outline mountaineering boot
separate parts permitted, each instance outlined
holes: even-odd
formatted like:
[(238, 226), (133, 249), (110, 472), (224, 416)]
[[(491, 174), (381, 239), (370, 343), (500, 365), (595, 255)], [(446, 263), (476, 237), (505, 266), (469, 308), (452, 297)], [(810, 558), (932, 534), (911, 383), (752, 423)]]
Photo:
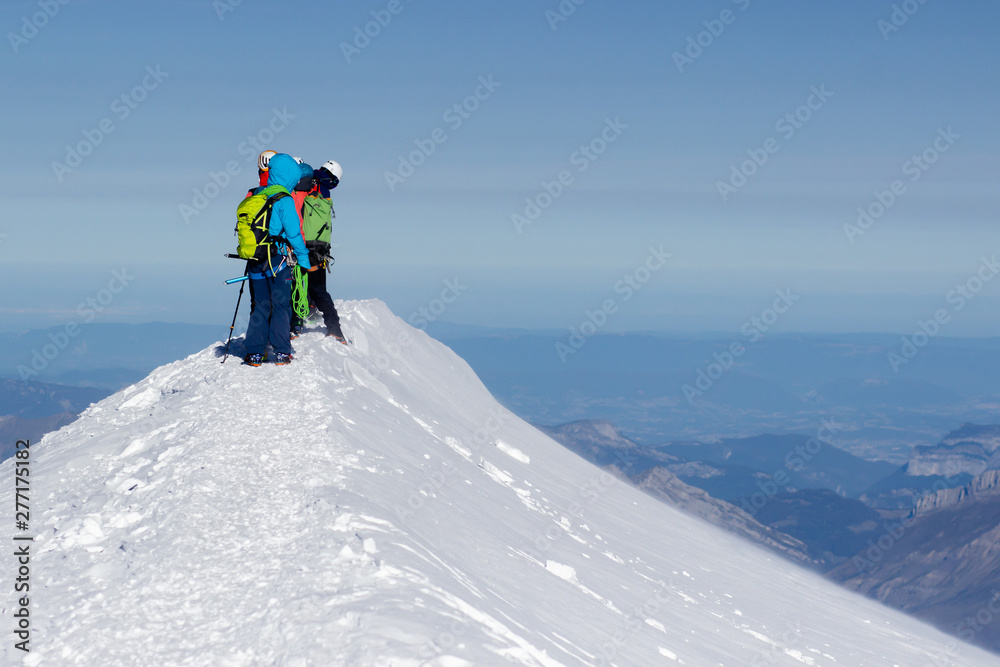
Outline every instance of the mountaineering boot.
[(285, 365), (289, 364), (292, 360), (292, 356), (291, 354), (276, 352), (274, 355), (274, 365)]
[(348, 342), (341, 331), (328, 331), (327, 337), (333, 337), (339, 342), (346, 345), (348, 344)]
[(259, 353), (252, 353), (250, 354), (246, 354), (243, 360), (243, 364), (251, 366), (258, 367), (263, 363), (263, 355)]

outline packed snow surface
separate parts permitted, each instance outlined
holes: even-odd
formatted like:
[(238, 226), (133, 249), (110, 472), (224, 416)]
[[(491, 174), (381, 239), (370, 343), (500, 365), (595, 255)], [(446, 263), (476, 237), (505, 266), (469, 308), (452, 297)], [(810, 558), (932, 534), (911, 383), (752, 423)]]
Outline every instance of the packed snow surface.
[[(32, 631), (29, 655), (12, 647), (17, 593), (7, 584), (0, 599), (5, 624), (2, 664), (113, 666), (359, 666), (584, 665), (799, 666), (972, 667), (998, 664), (998, 659), (843, 589), (640, 493), (592, 466), (503, 409), (456, 354), (396, 317), (378, 300), (339, 304), (350, 347), (314, 332), (295, 340), (296, 358), (290, 366), (249, 368), (234, 358), (220, 365), (219, 345), (154, 371), (148, 378), (90, 407), (77, 421), (32, 447)], [(13, 526), (13, 465), (8, 460), (1, 471), (6, 525)]]

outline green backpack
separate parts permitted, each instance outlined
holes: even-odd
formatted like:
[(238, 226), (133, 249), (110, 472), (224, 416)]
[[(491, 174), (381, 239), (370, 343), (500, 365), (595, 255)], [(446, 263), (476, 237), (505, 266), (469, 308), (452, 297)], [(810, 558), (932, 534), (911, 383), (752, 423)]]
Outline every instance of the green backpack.
[(307, 248), (322, 257), (328, 255), (330, 248), (330, 242), (334, 213), (330, 199), (317, 196), (308, 196), (304, 199), (303, 210), (303, 223), (302, 227), (303, 237)]
[(285, 188), (279, 185), (273, 185), (262, 189), (241, 201), (237, 209), (237, 220), (236, 233), (238, 240), (238, 254), (240, 258), (261, 262), (269, 260), (276, 240), (269, 236), (269, 224), (273, 205), (282, 198), (290, 196)]

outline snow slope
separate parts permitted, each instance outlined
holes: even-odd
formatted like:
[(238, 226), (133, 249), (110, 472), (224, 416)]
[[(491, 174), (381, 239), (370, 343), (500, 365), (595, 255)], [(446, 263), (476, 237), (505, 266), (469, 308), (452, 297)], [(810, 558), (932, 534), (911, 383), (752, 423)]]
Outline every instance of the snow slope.
[[(345, 331), (356, 343), (349, 348), (310, 332), (295, 342), (297, 357), (292, 366), (248, 368), (233, 359), (221, 365), (216, 347), (158, 369), (139, 383), (107, 398), (33, 449), (32, 650), (24, 665), (398, 666), (533, 665), (783, 665), (920, 667), (997, 665), (999, 659), (777, 559), (763, 550), (682, 514), (603, 473), (501, 408), (465, 363), (444, 346), (402, 322), (378, 300), (340, 304)], [(0, 595), (3, 623), (12, 630), (16, 595), (7, 584)], [(4, 629), (3, 665), (23, 660)], [(0, 469), (3, 498), (13, 498), (11, 461)], [(4, 501), (4, 521), (13, 526), (12, 502)], [(0, 572), (11, 572), (10, 556)]]

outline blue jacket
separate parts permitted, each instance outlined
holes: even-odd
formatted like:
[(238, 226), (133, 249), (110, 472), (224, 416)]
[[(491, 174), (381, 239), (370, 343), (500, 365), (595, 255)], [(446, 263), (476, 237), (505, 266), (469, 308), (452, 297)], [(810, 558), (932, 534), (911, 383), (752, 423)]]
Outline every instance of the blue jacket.
[[(298, 265), (304, 269), (311, 268), (306, 247), (301, 234), (301, 221), (295, 207), (294, 199), (289, 196), (281, 199), (274, 204), (270, 220), (269, 233), (273, 236), (279, 236), (285, 238), (297, 258)], [(279, 185), (283, 187), (290, 193), (301, 178), (302, 172), (298, 163), (288, 154), (277, 154), (272, 156), (268, 166), (268, 186)], [(270, 275), (271, 271), (265, 271), (259, 276)], [(251, 272), (251, 277), (257, 277)]]

